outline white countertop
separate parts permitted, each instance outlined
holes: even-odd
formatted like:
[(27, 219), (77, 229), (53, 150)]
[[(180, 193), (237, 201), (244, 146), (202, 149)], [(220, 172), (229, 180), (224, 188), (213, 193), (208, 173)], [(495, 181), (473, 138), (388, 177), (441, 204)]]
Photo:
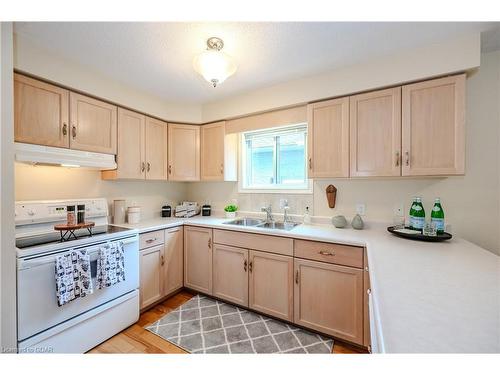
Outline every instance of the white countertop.
[(405, 240), (388, 233), (384, 224), (370, 224), (365, 230), (337, 229), (330, 225), (300, 225), (289, 231), (229, 225), (223, 223), (230, 220), (225, 218), (196, 216), (188, 219), (162, 218), (144, 221), (136, 225), (120, 225), (144, 232), (186, 224), (297, 238), (364, 246), (367, 250), (378, 346), (378, 351), (391, 353), (406, 352), (432, 353), (439, 352), (500, 352), (500, 257), (460, 238), (440, 243), (429, 243)]

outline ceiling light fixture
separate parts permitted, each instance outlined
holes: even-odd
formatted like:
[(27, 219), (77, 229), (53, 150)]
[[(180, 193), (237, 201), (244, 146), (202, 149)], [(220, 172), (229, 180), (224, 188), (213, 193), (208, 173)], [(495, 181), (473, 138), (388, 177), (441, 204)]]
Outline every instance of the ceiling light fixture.
[(207, 50), (196, 56), (193, 63), (194, 69), (215, 87), (226, 80), (230, 76), (235, 73), (236, 69), (237, 68), (233, 58), (222, 51), (224, 44), (221, 38), (212, 37), (207, 40)]

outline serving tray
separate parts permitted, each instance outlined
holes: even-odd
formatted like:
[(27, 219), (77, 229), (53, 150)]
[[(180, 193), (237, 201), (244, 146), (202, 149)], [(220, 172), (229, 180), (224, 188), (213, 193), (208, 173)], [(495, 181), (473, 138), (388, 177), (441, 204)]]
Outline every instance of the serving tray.
[[(452, 239), (452, 235), (446, 232), (439, 234), (436, 236), (427, 236), (420, 233), (413, 234), (407, 233), (402, 233), (395, 230), (397, 229), (401, 229), (401, 227), (395, 226), (389, 226), (387, 229), (389, 232), (399, 237), (418, 241), (433, 242), (439, 242)], [(405, 229), (410, 229), (409, 227), (405, 227)]]

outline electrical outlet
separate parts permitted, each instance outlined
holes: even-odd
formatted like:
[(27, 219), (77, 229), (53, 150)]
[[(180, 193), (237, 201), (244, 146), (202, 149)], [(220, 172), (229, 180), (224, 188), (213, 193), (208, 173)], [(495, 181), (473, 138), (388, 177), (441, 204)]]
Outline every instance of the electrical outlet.
[(284, 209), (284, 207), (288, 206), (288, 200), (286, 199), (280, 199), (279, 204), (280, 205), (280, 209)]
[(356, 213), (362, 216), (365, 215), (366, 209), (366, 207), (364, 203), (360, 203), (356, 204)]
[(394, 207), (394, 215), (396, 216), (400, 216), (398, 217), (404, 216), (404, 212), (403, 205), (401, 204)]

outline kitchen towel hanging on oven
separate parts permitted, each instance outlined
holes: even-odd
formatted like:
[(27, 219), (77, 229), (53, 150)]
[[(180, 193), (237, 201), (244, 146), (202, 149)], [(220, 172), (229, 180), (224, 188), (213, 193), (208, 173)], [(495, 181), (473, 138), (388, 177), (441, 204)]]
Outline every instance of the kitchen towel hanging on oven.
[(120, 240), (119, 242), (114, 242), (104, 245), (99, 248), (99, 256), (97, 262), (97, 287), (100, 289), (106, 288), (125, 280), (124, 255), (124, 249), (123, 244)]
[(67, 303), (75, 299), (84, 297), (93, 293), (93, 289), (91, 276), (90, 257), (86, 250), (71, 250), (55, 258), (56, 295), (58, 306), (62, 306)]

